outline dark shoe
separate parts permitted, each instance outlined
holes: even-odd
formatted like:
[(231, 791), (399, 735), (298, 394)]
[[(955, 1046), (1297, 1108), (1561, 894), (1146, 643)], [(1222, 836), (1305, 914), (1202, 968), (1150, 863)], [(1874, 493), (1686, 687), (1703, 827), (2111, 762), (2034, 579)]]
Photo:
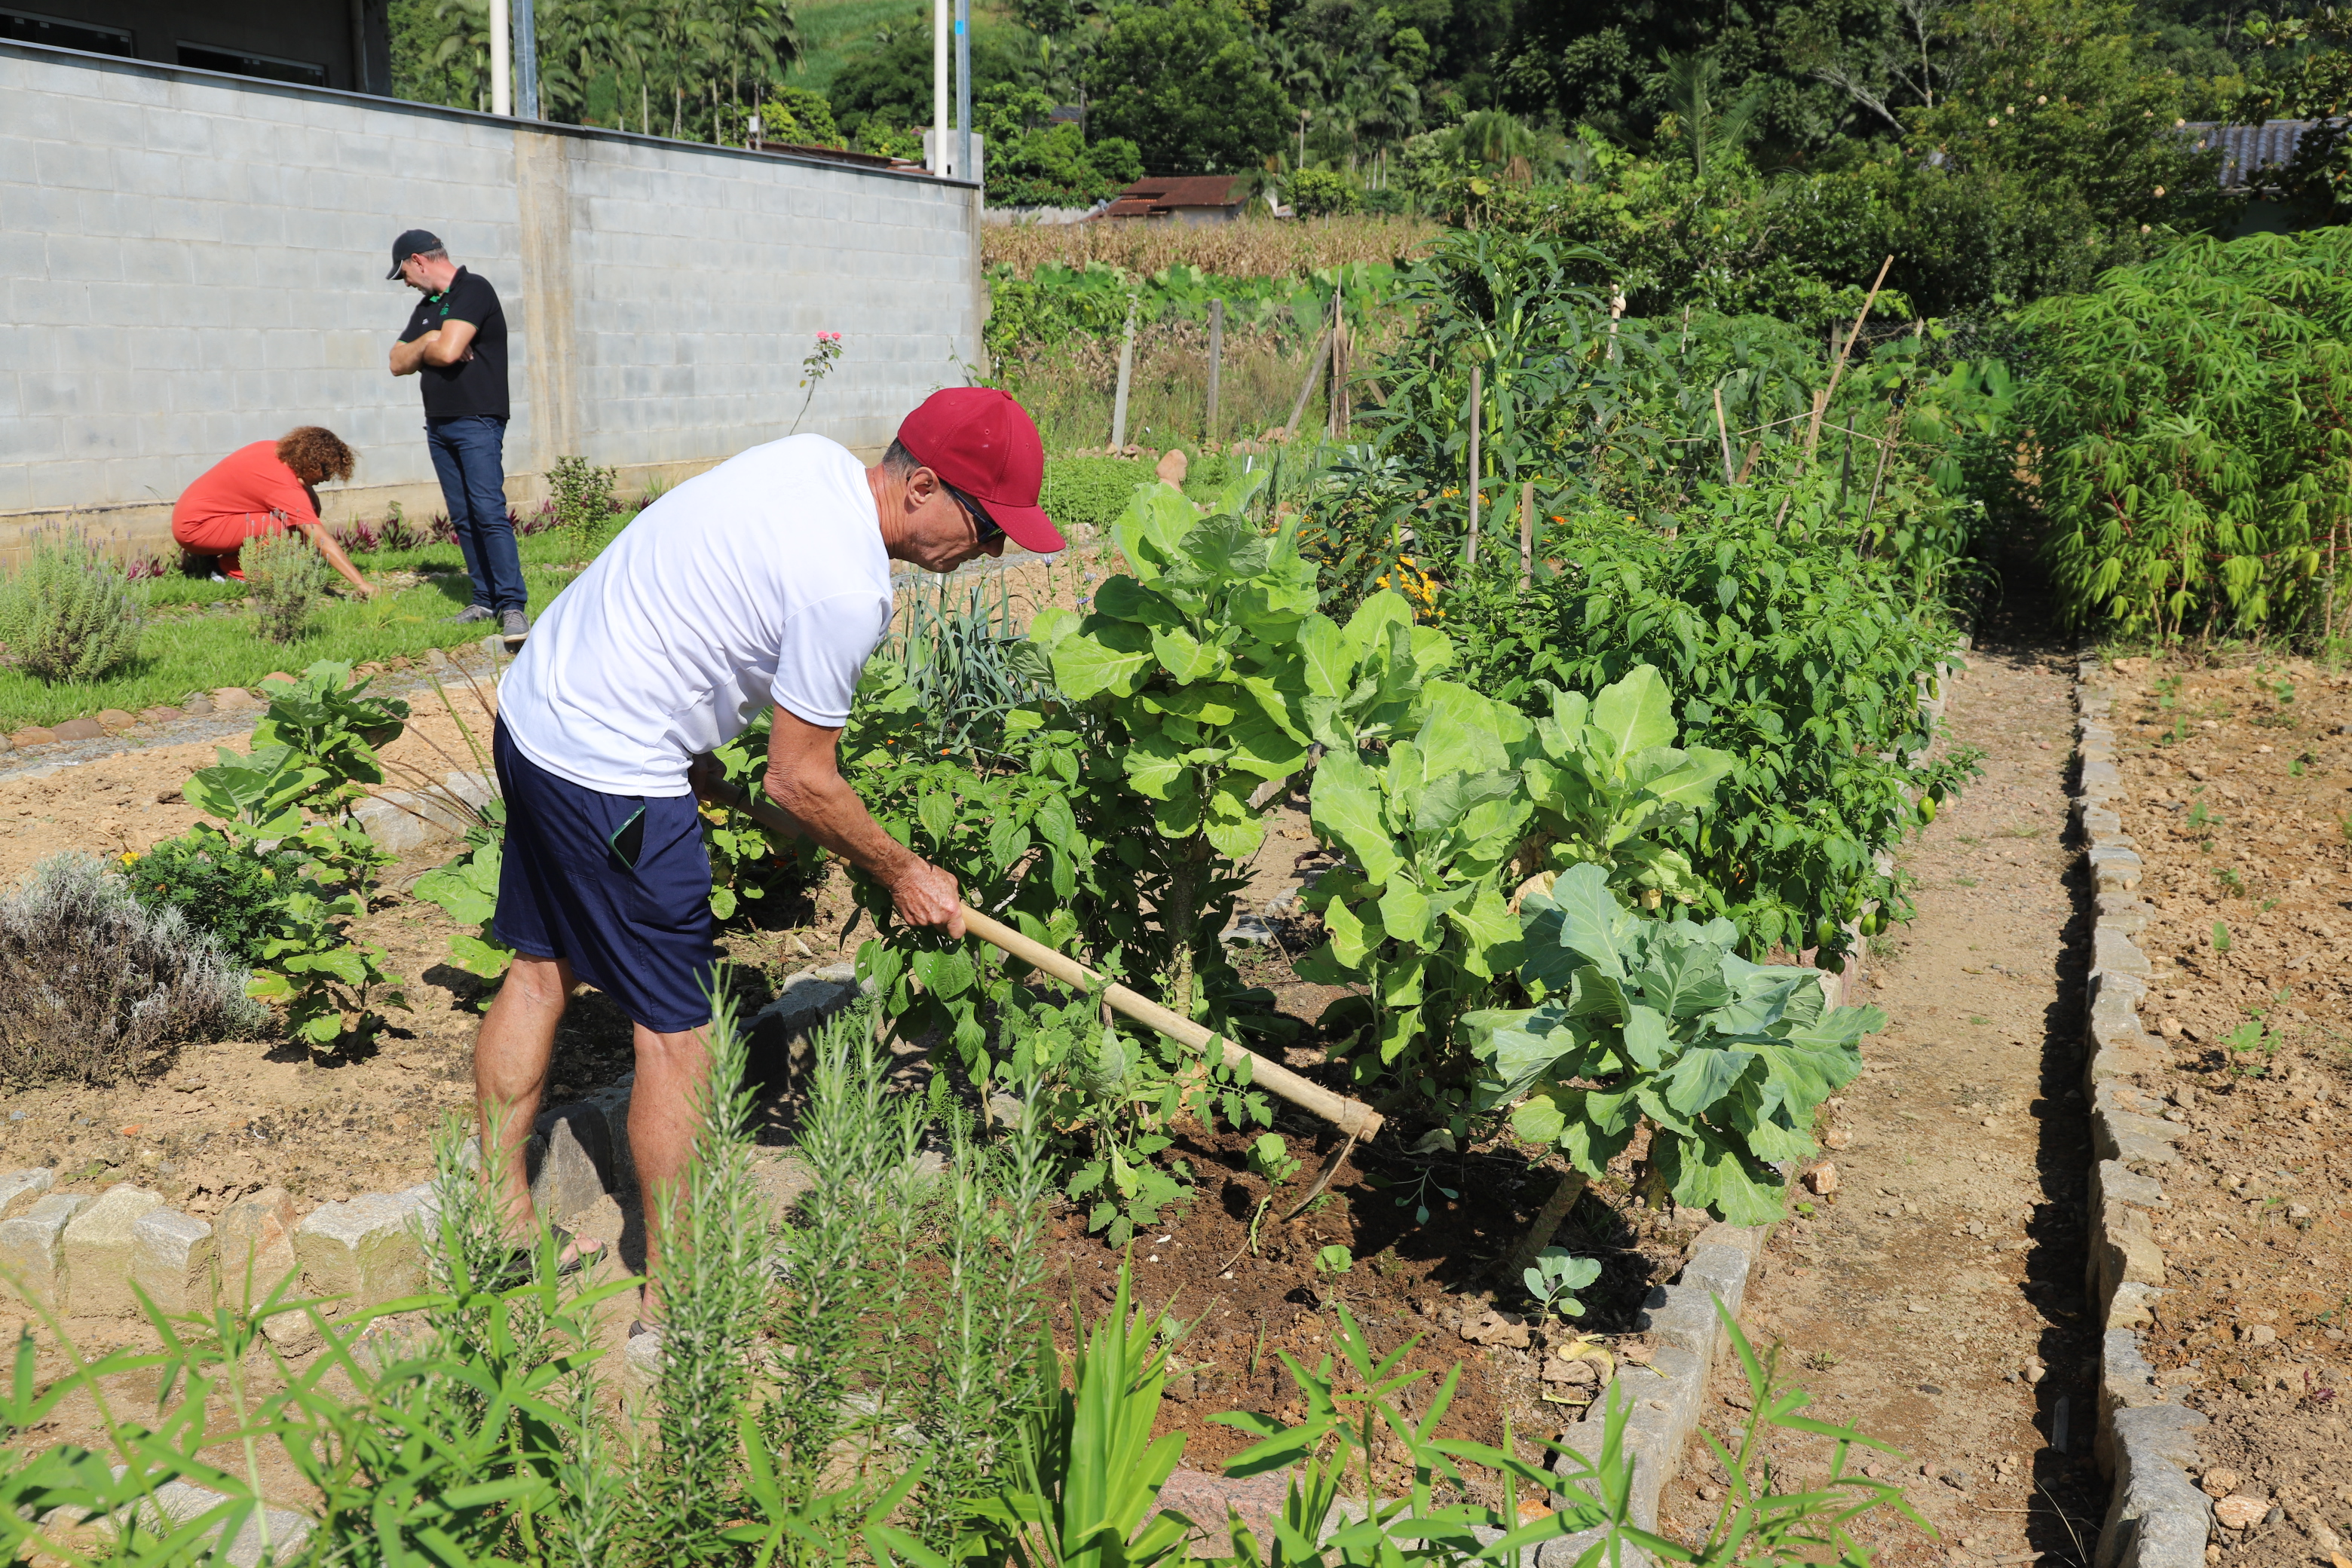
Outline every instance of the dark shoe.
[(529, 626), (525, 612), (519, 608), (509, 608), (500, 615), (500, 633), (508, 638), (518, 638), (528, 636)]
[(455, 616), (446, 618), (446, 624), (461, 625), (471, 625), (488, 621), (494, 618), (493, 613), (488, 607), (478, 605), (471, 605), (467, 608)]

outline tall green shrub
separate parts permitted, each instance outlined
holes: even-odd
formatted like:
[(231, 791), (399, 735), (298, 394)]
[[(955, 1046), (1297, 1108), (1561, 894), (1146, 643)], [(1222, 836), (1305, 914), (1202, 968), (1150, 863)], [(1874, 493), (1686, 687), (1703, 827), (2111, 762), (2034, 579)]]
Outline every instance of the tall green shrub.
[(83, 535), (47, 530), (34, 542), (28, 558), (18, 573), (0, 582), (0, 644), (26, 673), (50, 681), (93, 680), (129, 660), (137, 651), (142, 622), (141, 606), (124, 574)]
[(2155, 262), (2109, 272), (2094, 293), (2043, 300), (2025, 313), (2035, 370), (2020, 395), (2015, 430), (2040, 453), (2023, 499), (2047, 520), (2049, 559), (2068, 622), (2163, 639), (2194, 633), (2328, 632), (2334, 584), (2352, 537), (2352, 229), (2183, 244)]
[(315, 605), (327, 590), (328, 568), (317, 551), (300, 535), (289, 531), (250, 540), (240, 553), (248, 593), (263, 636), (274, 643), (289, 644), (302, 636)]

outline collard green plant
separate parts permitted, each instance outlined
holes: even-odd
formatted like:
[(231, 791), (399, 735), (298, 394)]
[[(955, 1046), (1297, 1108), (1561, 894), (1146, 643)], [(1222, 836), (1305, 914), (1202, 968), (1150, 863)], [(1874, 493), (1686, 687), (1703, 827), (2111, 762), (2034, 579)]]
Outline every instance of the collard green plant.
[(93, 680), (135, 656), (143, 625), (140, 604), (125, 574), (82, 534), (44, 530), (36, 534), (26, 559), (16, 572), (0, 580), (0, 647), (26, 673), (46, 681)]
[(1607, 868), (1612, 887), (1638, 889), (1649, 908), (1669, 898), (1686, 905), (1706, 895), (1706, 886), (1666, 837), (1683, 828), (1712, 805), (1718, 786), (1734, 763), (1729, 754), (1706, 747), (1677, 748), (1679, 731), (1667, 683), (1654, 667), (1640, 664), (1589, 700), (1580, 693), (1553, 690), (1551, 714), (1538, 719), (1534, 729), (1543, 754), (1527, 757), (1522, 768), (1539, 829), (1549, 837), (1548, 857), (1557, 868), (1589, 862)]
[(453, 933), (448, 941), (452, 962), (466, 972), (488, 980), (499, 980), (511, 965), (515, 952), (498, 940), (493, 928), (503, 858), (504, 800), (495, 798), (485, 807), (486, 822), (468, 829), (464, 848), (447, 863), (419, 877), (410, 890), (417, 899), (437, 905), (457, 923), (475, 929)]
[[(1433, 1091), (1461, 1067), (1449, 1058), (1461, 1017), (1490, 1001), (1494, 984), (1520, 964), (1521, 935), (1506, 881), (1537, 863), (1596, 865), (1613, 884), (1687, 902), (1706, 895), (1685, 859), (1663, 837), (1705, 809), (1728, 761), (1715, 752), (1677, 750), (1670, 692), (1654, 669), (1641, 666), (1592, 700), (1556, 693), (1553, 714), (1533, 724), (1515, 708), (1446, 679), (1420, 683), (1399, 713), (1419, 720), (1408, 734), (1391, 723), (1347, 731), (1345, 716), (1317, 712), (1317, 737), (1334, 746), (1318, 767), (1311, 796), (1316, 830), (1349, 852), (1353, 868), (1325, 873), (1305, 900), (1320, 913), (1331, 937), (1299, 964), (1303, 977), (1360, 986), (1360, 994), (1334, 1005), (1326, 1026), (1356, 1023), (1378, 1048), (1357, 1059), (1360, 1074), (1404, 1067)], [(1393, 618), (1388, 662), (1366, 661), (1359, 690), (1411, 664)], [(1398, 595), (1374, 596), (1349, 624), (1397, 615)], [(1433, 663), (1451, 657), (1442, 634), (1415, 627)], [(1386, 735), (1381, 748), (1346, 743)], [(1527, 886), (1546, 887), (1554, 872), (1544, 871)]]
[(1230, 880), (1224, 869), (1259, 847), (1265, 829), (1254, 795), (1289, 779), (1307, 761), (1306, 685), (1297, 637), (1318, 603), (1316, 566), (1299, 553), (1296, 520), (1284, 521), (1270, 535), (1244, 515), (1258, 479), (1237, 479), (1205, 517), (1172, 485), (1140, 490), (1114, 529), (1114, 539), (1135, 575), (1113, 576), (1097, 589), (1088, 615), (1049, 608), (1034, 620), (1030, 637), (1050, 657), (1055, 684), (1068, 702), (1087, 705), (1104, 725), (1097, 749), (1118, 760), (1129, 790), (1148, 805), (1149, 837), (1119, 838), (1112, 851), (1149, 879), (1170, 966), (1170, 1005), (1187, 1016), (1199, 1010), (1194, 977), (1223, 963), (1216, 938), (1230, 913), (1230, 895), (1210, 898), (1211, 884)]
[(1522, 1283), (1543, 1311), (1562, 1317), (1581, 1316), (1584, 1307), (1573, 1292), (1590, 1286), (1600, 1277), (1600, 1264), (1597, 1259), (1575, 1257), (1560, 1247), (1541, 1247), (1534, 1264), (1522, 1271)]
[(1648, 1162), (1654, 1189), (1737, 1225), (1768, 1224), (1780, 1215), (1785, 1184), (1774, 1163), (1802, 1160), (1816, 1151), (1810, 1129), (1818, 1106), (1860, 1071), (1860, 1037), (1885, 1026), (1875, 1007), (1827, 1007), (1816, 970), (1753, 964), (1737, 956), (1738, 931), (1728, 921), (1640, 921), (1616, 898), (1598, 865), (1580, 865), (1562, 874), (1549, 895), (1531, 895), (1523, 910), (1528, 950), (1518, 978), (1539, 1001), (1534, 1008), (1488, 1011), (1470, 1021), (1482, 1073), (1474, 1104), (1479, 1110), (1508, 1110), (1512, 1129), (1527, 1142), (1559, 1149), (1575, 1173), (1594, 1180), (1645, 1123), (1653, 1129)]

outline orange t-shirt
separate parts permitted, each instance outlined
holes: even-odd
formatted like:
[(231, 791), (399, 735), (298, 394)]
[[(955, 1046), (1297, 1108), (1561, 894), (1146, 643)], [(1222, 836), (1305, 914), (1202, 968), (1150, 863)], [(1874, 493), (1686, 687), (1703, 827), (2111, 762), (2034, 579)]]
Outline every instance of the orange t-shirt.
[(278, 458), (275, 441), (262, 440), (239, 448), (209, 469), (185, 490), (173, 508), (172, 521), (175, 538), (184, 544), (194, 543), (194, 536), (216, 532), (205, 526), (227, 519), (265, 519), (276, 511), (295, 523), (316, 523), (319, 520), (303, 485), (288, 465)]

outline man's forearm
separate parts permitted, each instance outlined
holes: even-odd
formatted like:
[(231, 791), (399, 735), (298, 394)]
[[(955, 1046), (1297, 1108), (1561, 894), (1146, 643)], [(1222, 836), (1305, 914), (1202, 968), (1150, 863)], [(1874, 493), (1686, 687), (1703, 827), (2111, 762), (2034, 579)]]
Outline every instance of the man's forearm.
[(431, 342), (434, 334), (428, 333), (415, 340), (395, 342), (391, 352), (390, 363), (391, 374), (396, 377), (417, 374), (422, 367), (425, 346)]
[(861, 799), (836, 773), (812, 779), (779, 774), (772, 766), (764, 792), (811, 839), (887, 883), (919, 858), (886, 832), (871, 815)]

